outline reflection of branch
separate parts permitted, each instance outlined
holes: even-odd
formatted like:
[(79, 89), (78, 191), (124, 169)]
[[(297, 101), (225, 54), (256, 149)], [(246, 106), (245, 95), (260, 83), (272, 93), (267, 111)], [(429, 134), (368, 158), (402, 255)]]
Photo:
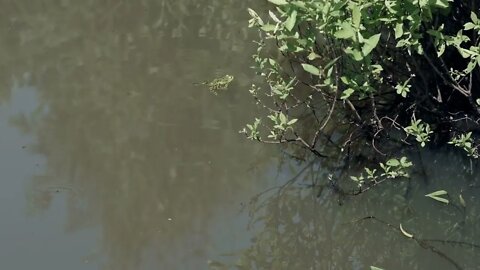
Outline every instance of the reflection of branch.
[(443, 244), (449, 244), (454, 245), (467, 246), (473, 248), (480, 249), (480, 245), (473, 243), (466, 242), (462, 241), (449, 240), (435, 239), (421, 239), (425, 242), (437, 242)]
[(315, 163), (315, 160), (312, 160), (305, 166), (294, 176), (288, 180), (283, 184), (278, 186), (271, 187), (253, 196), (252, 197), (251, 202), (258, 200), (258, 198), (271, 191), (277, 189), (279, 189), (278, 193), (281, 193), (281, 191), (292, 184), (309, 168)]
[[(368, 220), (372, 220), (382, 224), (399, 233), (406, 236), (410, 239), (414, 241), (421, 247), (429, 250), (446, 260), (456, 268), (456, 269), (460, 270), (464, 269), (460, 265), (447, 255), (427, 242), (444, 241), (442, 240), (425, 240), (417, 238), (413, 235), (408, 236), (399, 228), (389, 223), (374, 216), (365, 216), (367, 217), (360, 218), (352, 221), (346, 224), (359, 223)], [(445, 240), (445, 242), (457, 242), (455, 241), (451, 241)], [(467, 242), (463, 244), (468, 244)]]
[[(294, 176), (288, 180), (283, 184), (278, 186), (274, 186), (267, 189), (251, 197), (250, 202), (249, 200), (250, 210), (250, 215), (251, 217), (255, 214), (252, 214), (253, 209), (262, 196), (272, 191), (277, 190), (277, 198), (280, 197), (285, 189), (286, 188), (296, 182), (303, 173), (309, 168), (315, 164), (315, 160), (312, 160), (305, 166)], [(249, 225), (247, 226), (252, 226), (250, 225), (256, 222), (255, 220), (253, 221), (249, 221)], [(260, 207), (264, 206), (266, 202), (261, 202), (259, 206)], [(245, 206), (243, 206), (241, 210), (242, 212)]]
[[(444, 82), (445, 84), (450, 86), (461, 93), (463, 95), (466, 97), (472, 96), (471, 95), (471, 93), (467, 92), (469, 91), (463, 88), (459, 85), (456, 82), (450, 75), (448, 79), (443, 75), (444, 74), (440, 71), (439, 71), (435, 64), (433, 62), (428, 55), (428, 54), (425, 53), (424, 56), (427, 61), (432, 68), (440, 77)], [(449, 75), (448, 70), (444, 70), (446, 71), (445, 74)], [(450, 82), (449, 80), (450, 78)]]
[(301, 175), (309, 168), (313, 165), (315, 161), (313, 160), (310, 162), (299, 171), (295, 176), (290, 179), (284, 184), (279, 187), (278, 194), (279, 195), (282, 193), (285, 188), (291, 185), (296, 182)]

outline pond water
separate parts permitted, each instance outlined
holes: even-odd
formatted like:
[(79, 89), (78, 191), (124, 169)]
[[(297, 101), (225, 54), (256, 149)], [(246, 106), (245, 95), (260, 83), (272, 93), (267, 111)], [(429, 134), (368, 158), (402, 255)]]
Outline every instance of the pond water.
[[(329, 189), (320, 192), (317, 183), (328, 181), (328, 169), (315, 162), (306, 164), (284, 159), (280, 149), (247, 141), (238, 131), (257, 114), (256, 108), (246, 88), (256, 79), (250, 68), (255, 33), (246, 28), (248, 18), (247, 7), (265, 8), (257, 1), (212, 0), (112, 1), (63, 1), (47, 2), (12, 1), (2, 6), (0, 32), (0, 168), (2, 175), (0, 183), (0, 265), (2, 269), (366, 269), (373, 265), (386, 269), (474, 269), (480, 264), (477, 247), (465, 243), (480, 243), (476, 166), (448, 151), (423, 151), (423, 166), (414, 173), (411, 182), (399, 181), (357, 197), (342, 198)], [(228, 90), (215, 95), (194, 83), (232, 73), (236, 77)], [(438, 189), (448, 190), (452, 204), (443, 205), (423, 196)], [(397, 231), (399, 224), (420, 239), (439, 239), (451, 242), (415, 242)], [(392, 228), (373, 219), (354, 222), (369, 215), (390, 223)], [(466, 208), (459, 201), (459, 193), (465, 199)]]

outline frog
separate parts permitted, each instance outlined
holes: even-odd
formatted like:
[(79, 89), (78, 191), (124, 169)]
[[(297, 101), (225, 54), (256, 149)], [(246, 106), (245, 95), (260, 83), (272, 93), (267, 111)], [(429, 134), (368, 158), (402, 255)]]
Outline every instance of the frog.
[(234, 76), (232, 75), (228, 75), (228, 74), (223, 76), (212, 80), (199, 83), (196, 83), (196, 85), (206, 85), (213, 94), (217, 95), (219, 90), (227, 90), (230, 83), (234, 80)]

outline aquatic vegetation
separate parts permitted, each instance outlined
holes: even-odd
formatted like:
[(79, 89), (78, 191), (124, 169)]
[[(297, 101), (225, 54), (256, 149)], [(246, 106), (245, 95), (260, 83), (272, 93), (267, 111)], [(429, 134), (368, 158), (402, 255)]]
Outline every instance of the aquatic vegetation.
[[(254, 68), (264, 81), (263, 85), (253, 84), (250, 91), (255, 100), (266, 112), (266, 118), (256, 118), (254, 123), (242, 130), (248, 138), (266, 143), (293, 145), (295, 151), (302, 147), (322, 159), (336, 157), (339, 164), (350, 164), (358, 157), (378, 160), (387, 164), (392, 161), (400, 149), (416, 149), (415, 144), (424, 147), (435, 147), (449, 144), (462, 149), (472, 158), (478, 158), (480, 110), (476, 97), (480, 95), (480, 21), (475, 1), (451, 1), (447, 0), (425, 1), (376, 0), (372, 1), (335, 0), (304, 0), (300, 1), (268, 0), (270, 7), (265, 13), (249, 9), (249, 26), (258, 30), (260, 37), (256, 42), (258, 51), (253, 55)], [(360, 186), (364, 184), (362, 176), (353, 176), (353, 180)]]

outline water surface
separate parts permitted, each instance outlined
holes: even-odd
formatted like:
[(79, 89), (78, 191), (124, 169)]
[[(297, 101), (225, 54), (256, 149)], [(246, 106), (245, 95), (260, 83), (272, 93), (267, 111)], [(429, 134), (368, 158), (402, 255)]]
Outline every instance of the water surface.
[[(0, 168), (2, 175), (0, 190), (0, 266), (7, 269), (367, 269), (372, 265), (388, 269), (457, 269), (451, 261), (407, 238), (396, 230), (372, 220), (357, 221), (371, 215), (397, 227), (401, 224), (418, 238), (479, 243), (478, 224), (477, 165), (450, 151), (430, 150), (422, 153), (422, 165), (415, 170), (411, 181), (397, 181), (357, 197), (344, 199), (327, 187), (320, 192), (331, 171), (319, 162), (301, 163), (283, 158), (279, 149), (247, 141), (237, 132), (258, 113), (247, 91), (249, 83), (257, 79), (249, 68), (255, 33), (247, 29), (247, 7), (266, 8), (257, 1), (210, 0), (142, 1), (63, 1), (48, 3), (17, 1), (2, 5), (0, 31)], [(479, 263), (475, 247), (432, 242), (436, 247), (464, 269), (475, 269)], [(216, 96), (193, 83), (232, 73), (236, 78), (230, 88)], [(452, 204), (443, 206), (423, 195), (439, 189), (448, 190)], [(468, 207), (462, 208), (458, 200), (461, 193)]]

